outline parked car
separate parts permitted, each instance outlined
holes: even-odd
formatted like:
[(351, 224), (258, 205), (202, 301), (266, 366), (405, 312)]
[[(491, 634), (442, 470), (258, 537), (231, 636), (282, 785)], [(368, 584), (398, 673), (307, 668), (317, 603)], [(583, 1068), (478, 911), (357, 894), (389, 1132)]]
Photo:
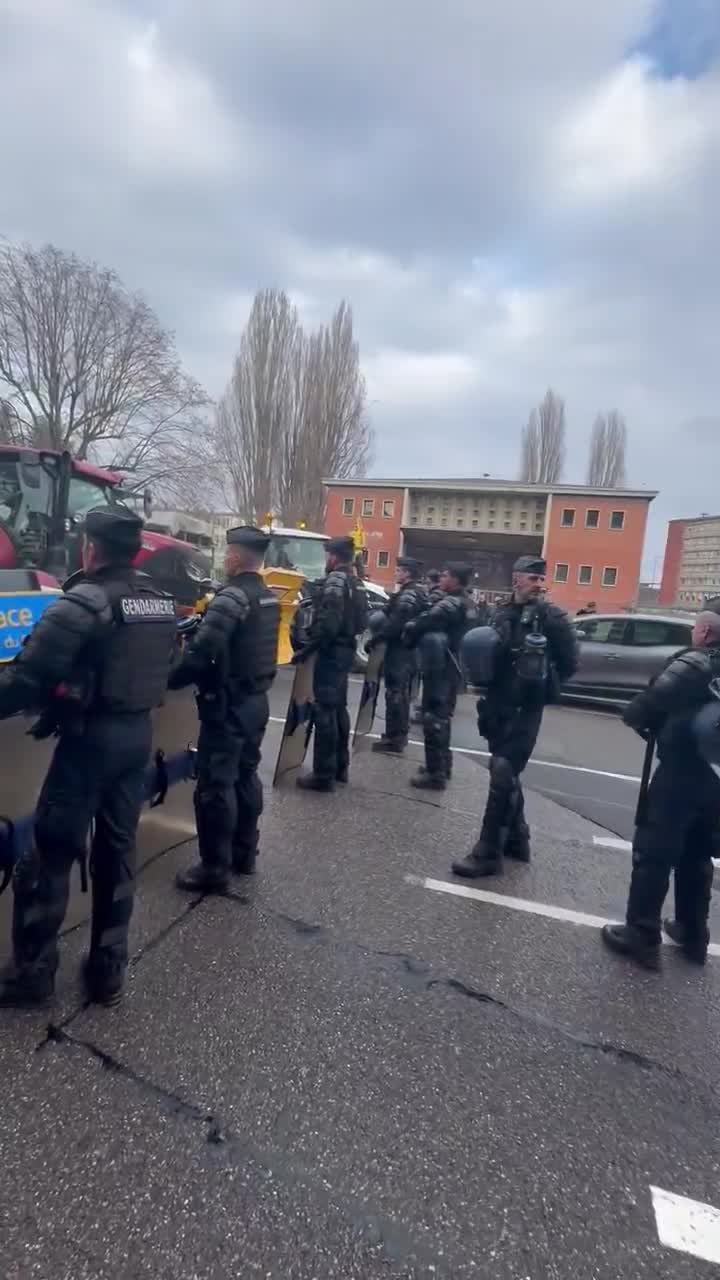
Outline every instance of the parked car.
[(574, 624), (579, 643), (580, 659), (577, 673), (563, 688), (563, 696), (568, 698), (626, 703), (649, 683), (678, 651), (690, 646), (694, 619), (690, 617), (624, 613), (620, 614), (598, 614), (576, 618)]

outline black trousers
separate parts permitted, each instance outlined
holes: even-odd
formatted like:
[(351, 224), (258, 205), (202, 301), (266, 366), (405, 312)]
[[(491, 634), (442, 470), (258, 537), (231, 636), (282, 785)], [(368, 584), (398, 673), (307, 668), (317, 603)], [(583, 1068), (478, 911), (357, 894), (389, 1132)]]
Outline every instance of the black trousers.
[(128, 961), (128, 929), (133, 907), (135, 875), (135, 837), (145, 792), (145, 774), (152, 744), (152, 728), (149, 713), (92, 717), (81, 736), (61, 735), (39, 797), (33, 849), (17, 863), (14, 874), (13, 945), (17, 968), (26, 972), (55, 974), (58, 962), (58, 937), (67, 909), (72, 863), (85, 857), (91, 823), (94, 827), (90, 856), (92, 880), (92, 918), (89, 967), (100, 978), (123, 971)]
[(443, 670), (424, 673), (422, 692), (423, 733), (427, 773), (435, 777), (449, 778), (452, 770), (451, 739), (451, 723), (457, 701), (458, 685), (458, 673), (449, 659)]
[(478, 704), (478, 711), (484, 719), (483, 729), (491, 751), (490, 770), (490, 785), (479, 839), (501, 857), (508, 847), (527, 840), (529, 834), (524, 815), (524, 799), (520, 778), (533, 752), (542, 723), (543, 707), (522, 708)]
[(409, 733), (410, 705), (411, 690), (416, 670), (416, 657), (414, 652), (396, 644), (388, 644), (384, 661), (385, 701), (386, 712), (385, 727), (385, 737), (399, 744), (406, 745)]
[(627, 910), (627, 923), (641, 932), (651, 944), (659, 943), (661, 936), (661, 914), (673, 867), (675, 872), (676, 917), (687, 928), (689, 938), (706, 939), (713, 873), (712, 861), (720, 819), (720, 782), (708, 764), (698, 759), (684, 763), (660, 760), (650, 783), (645, 819), (636, 829), (633, 845), (633, 866)]
[(233, 861), (239, 862), (256, 851), (258, 840), (258, 823), (263, 810), (263, 788), (257, 771), (261, 760), (261, 747), (269, 716), (267, 693), (250, 694), (229, 704), (226, 715), (218, 722), (202, 719), (199, 733), (197, 761), (198, 779), (194, 797), (200, 859), (208, 869), (222, 873), (229, 871)]
[(344, 644), (318, 653), (315, 663), (313, 681), (314, 711), (313, 770), (316, 777), (329, 781), (334, 780), (349, 767), (349, 749), (350, 721), (347, 707), (348, 691), (348, 682), (354, 659), (354, 648)]

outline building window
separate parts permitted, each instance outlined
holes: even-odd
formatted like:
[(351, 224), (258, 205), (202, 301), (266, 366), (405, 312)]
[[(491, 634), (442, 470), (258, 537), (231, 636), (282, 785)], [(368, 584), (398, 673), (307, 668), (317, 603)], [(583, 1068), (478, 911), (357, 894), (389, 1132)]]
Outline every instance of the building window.
[(578, 578), (577, 580), (579, 585), (589, 585), (592, 583), (593, 569), (591, 565), (580, 565), (578, 571)]
[(571, 508), (562, 509), (561, 518), (561, 526), (565, 528), (570, 528), (574, 527), (576, 510)]
[(505, 519), (504, 524), (504, 528), (506, 529), (510, 529), (511, 527), (511, 521)]
[(433, 525), (433, 518), (429, 515), (426, 520), (426, 524), (429, 528)]
[(427, 509), (428, 516), (429, 515), (433, 515), (435, 511), (435, 507), (433, 505), (429, 505)]
[(443, 517), (441, 519), (441, 526), (446, 527), (447, 527), (447, 518)]
[(560, 562), (555, 565), (554, 581), (558, 583), (567, 583), (569, 574), (569, 564)]
[(621, 510), (617, 511), (612, 511), (610, 518), (610, 529), (619, 531), (624, 528), (625, 516), (625, 512)]
[(600, 513), (599, 509), (588, 509), (586, 512), (585, 523), (585, 527), (589, 529), (597, 529), (599, 526), (599, 519)]
[(495, 524), (495, 520), (490, 519), (488, 522), (488, 528), (494, 528)]
[(383, 518), (390, 519), (394, 517), (395, 504), (394, 500), (383, 500), (382, 509)]
[(525, 520), (521, 520), (520, 523), (520, 529), (522, 530), (526, 530), (527, 528), (527, 523)]
[(462, 527), (464, 523), (464, 519), (461, 517), (457, 519), (457, 525), (458, 527)]
[(474, 528), (478, 527), (479, 523), (478, 519), (472, 519), (471, 523)]
[(354, 498), (343, 498), (343, 507), (342, 511), (344, 516), (352, 516), (354, 512)]
[(417, 525), (418, 521), (418, 519), (417, 515), (412, 515), (411, 518), (411, 524), (413, 525)]
[(617, 583), (618, 571), (616, 567), (606, 567), (603, 569), (602, 580), (602, 587), (614, 587)]
[(378, 568), (386, 568), (389, 564), (389, 551), (384, 551), (382, 550), (377, 552), (377, 564)]
[(362, 502), (362, 515), (365, 517), (372, 517), (374, 512), (374, 499), (370, 498), (364, 498)]

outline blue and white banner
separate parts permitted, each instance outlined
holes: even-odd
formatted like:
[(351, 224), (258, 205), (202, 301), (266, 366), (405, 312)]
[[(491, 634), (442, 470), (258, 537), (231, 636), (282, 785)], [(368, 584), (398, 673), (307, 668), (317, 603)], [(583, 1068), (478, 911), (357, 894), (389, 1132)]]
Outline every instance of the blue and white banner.
[(25, 639), (48, 606), (62, 593), (58, 590), (49, 589), (40, 591), (23, 593), (0, 592), (0, 663), (12, 660), (20, 650)]

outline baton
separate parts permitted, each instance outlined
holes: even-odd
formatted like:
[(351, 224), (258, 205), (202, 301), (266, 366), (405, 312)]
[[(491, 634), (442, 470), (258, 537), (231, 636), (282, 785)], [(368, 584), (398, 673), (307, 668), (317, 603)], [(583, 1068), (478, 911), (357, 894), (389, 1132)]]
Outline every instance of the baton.
[(655, 737), (651, 734), (647, 740), (635, 817), (635, 826), (644, 825), (647, 815), (647, 799), (655, 748)]

